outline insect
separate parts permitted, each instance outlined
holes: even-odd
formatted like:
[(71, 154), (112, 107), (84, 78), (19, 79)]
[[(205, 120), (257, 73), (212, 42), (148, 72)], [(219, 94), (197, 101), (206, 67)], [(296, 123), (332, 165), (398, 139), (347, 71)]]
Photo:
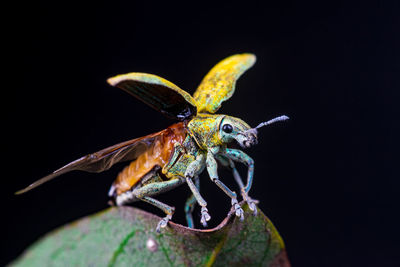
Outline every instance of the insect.
[[(221, 104), (233, 95), (237, 79), (256, 62), (253, 54), (237, 54), (224, 59), (211, 69), (192, 96), (174, 84), (158, 76), (144, 73), (130, 73), (113, 77), (107, 80), (110, 85), (119, 87), (168, 117), (177, 120), (178, 122), (159, 132), (111, 146), (95, 153), (84, 156), (68, 164), (17, 192), (16, 194), (24, 193), (64, 173), (75, 170), (91, 172), (101, 172), (107, 170), (117, 162), (133, 161), (120, 172), (109, 191), (109, 195), (117, 206), (140, 200), (151, 204), (162, 210), (166, 215), (157, 225), (157, 231), (166, 226), (174, 213), (174, 208), (157, 200), (153, 196), (170, 190), (186, 182), (192, 193), (185, 205), (185, 212), (188, 226), (194, 228), (192, 213), (196, 203), (201, 206), (201, 223), (205, 228), (210, 218), (207, 208), (207, 203), (200, 194), (199, 185), (199, 174), (206, 168), (210, 178), (231, 199), (232, 211), (243, 220), (243, 211), (237, 200), (238, 195), (220, 181), (217, 171), (218, 163), (231, 169), (234, 178), (240, 188), (240, 194), (256, 216), (256, 201), (247, 195), (252, 185), (254, 170), (254, 160), (241, 150), (229, 148), (228, 144), (235, 141), (244, 149), (257, 144), (257, 130), (261, 127), (279, 121), (287, 120), (288, 116), (281, 116), (260, 124), (253, 129), (241, 119), (226, 115), (215, 114)], [(233, 162), (244, 163), (247, 167), (247, 182), (243, 182)]]

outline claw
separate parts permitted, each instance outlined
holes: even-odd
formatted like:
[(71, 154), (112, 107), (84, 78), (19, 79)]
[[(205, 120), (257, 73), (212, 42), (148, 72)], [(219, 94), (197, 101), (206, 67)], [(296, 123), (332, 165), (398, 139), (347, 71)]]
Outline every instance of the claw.
[(169, 221), (172, 217), (172, 215), (167, 215), (167, 216), (162, 219), (161, 219), (156, 228), (157, 233), (160, 233), (161, 232), (161, 228), (165, 228), (167, 225)]
[(252, 198), (248, 196), (246, 192), (242, 191), (242, 195), (244, 200), (246, 201), (248, 205), (250, 210), (253, 211), (253, 216), (256, 216), (258, 212), (257, 209), (256, 204), (260, 203), (259, 202), (258, 200), (252, 199)]
[(203, 206), (201, 209), (201, 219), (200, 221), (203, 226), (203, 227), (207, 227), (207, 220), (208, 222), (211, 218), (208, 212), (208, 209), (207, 208)]
[(250, 210), (254, 211), (253, 212), (253, 216), (256, 216), (257, 214), (257, 208), (255, 202), (252, 200), (247, 202), (249, 206)]
[(237, 199), (236, 198), (232, 198), (231, 205), (232, 203), (232, 208), (234, 211), (236, 216), (240, 218), (241, 221), (245, 220), (244, 219), (244, 214), (243, 210), (238, 203)]

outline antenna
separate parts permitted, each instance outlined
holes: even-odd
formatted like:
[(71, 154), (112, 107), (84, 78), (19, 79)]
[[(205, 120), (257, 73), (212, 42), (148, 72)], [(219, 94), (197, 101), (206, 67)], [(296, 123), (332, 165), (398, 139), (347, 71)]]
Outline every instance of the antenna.
[(264, 126), (272, 124), (279, 121), (284, 121), (289, 119), (289, 117), (285, 115), (284, 115), (277, 117), (266, 122), (264, 122), (260, 123), (257, 127), (249, 129), (248, 130), (241, 133), (245, 135), (249, 133), (256, 134), (257, 134), (257, 129), (258, 129)]
[(261, 127), (272, 124), (279, 121), (284, 121), (289, 119), (289, 117), (285, 115), (284, 115), (277, 117), (266, 122), (264, 122), (260, 123), (257, 127), (254, 128), (256, 129), (261, 128)]

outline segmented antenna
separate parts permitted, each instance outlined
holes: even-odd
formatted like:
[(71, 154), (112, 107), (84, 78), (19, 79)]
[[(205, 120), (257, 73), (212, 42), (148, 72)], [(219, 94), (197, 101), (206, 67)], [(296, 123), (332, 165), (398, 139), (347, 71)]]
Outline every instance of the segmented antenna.
[(287, 120), (289, 119), (289, 117), (285, 115), (283, 115), (278, 117), (277, 117), (266, 122), (264, 122), (260, 123), (257, 127), (249, 129), (248, 130), (244, 132), (244, 134), (249, 133), (257, 134), (257, 129), (261, 128), (261, 127), (275, 123), (275, 122)]
[(264, 122), (260, 123), (257, 127), (254, 128), (256, 129), (261, 128), (261, 127), (272, 124), (279, 121), (284, 121), (289, 119), (289, 117), (285, 115), (284, 115), (277, 117), (266, 122)]

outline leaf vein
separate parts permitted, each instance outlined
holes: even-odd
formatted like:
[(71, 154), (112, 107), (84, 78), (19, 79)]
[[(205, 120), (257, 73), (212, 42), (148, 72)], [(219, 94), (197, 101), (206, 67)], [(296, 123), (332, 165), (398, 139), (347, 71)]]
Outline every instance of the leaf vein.
[(117, 258), (123, 251), (125, 246), (127, 245), (129, 240), (136, 234), (137, 230), (133, 230), (135, 231), (130, 232), (122, 241), (119, 246), (115, 251), (108, 265), (108, 267), (110, 267), (114, 266)]

